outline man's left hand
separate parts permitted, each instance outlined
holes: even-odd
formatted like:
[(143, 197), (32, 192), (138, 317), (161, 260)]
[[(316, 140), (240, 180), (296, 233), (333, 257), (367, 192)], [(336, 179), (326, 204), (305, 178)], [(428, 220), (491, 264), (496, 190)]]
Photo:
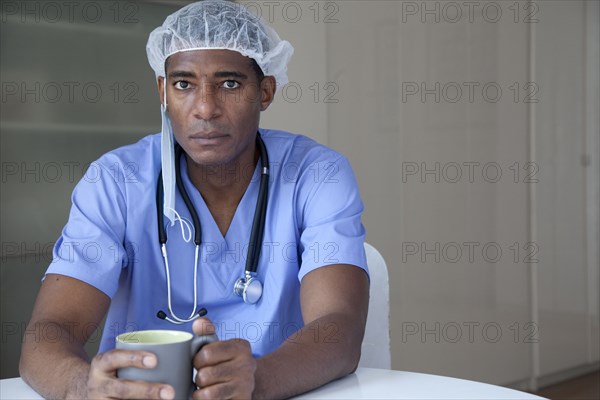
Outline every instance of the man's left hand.
[[(193, 359), (193, 364), (197, 371), (195, 383), (201, 388), (193, 393), (193, 399), (251, 399), (255, 385), (255, 379), (256, 361), (252, 355), (251, 348), (248, 341), (240, 339), (230, 339), (232, 340), (219, 341), (203, 346)], [(193, 330), (196, 335), (205, 335), (215, 333), (214, 325), (206, 318), (198, 318), (193, 325)]]

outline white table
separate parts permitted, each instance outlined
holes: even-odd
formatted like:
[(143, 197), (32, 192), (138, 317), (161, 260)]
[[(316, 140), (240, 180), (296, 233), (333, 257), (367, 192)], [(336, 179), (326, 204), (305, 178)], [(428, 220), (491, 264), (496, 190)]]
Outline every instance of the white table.
[[(496, 399), (509, 400), (542, 399), (541, 397), (502, 387), (472, 381), (426, 374), (399, 371), (363, 368), (359, 368), (356, 373), (298, 397), (297, 399), (426, 399)], [(0, 380), (0, 399), (20, 400), (25, 399), (37, 400), (42, 398), (19, 378)]]
[(544, 399), (538, 396), (523, 392), (498, 386), (467, 380), (420, 373), (366, 368), (359, 368), (354, 374), (297, 397), (297, 399), (423, 399), (429, 400), (434, 399), (500, 399), (505, 400)]

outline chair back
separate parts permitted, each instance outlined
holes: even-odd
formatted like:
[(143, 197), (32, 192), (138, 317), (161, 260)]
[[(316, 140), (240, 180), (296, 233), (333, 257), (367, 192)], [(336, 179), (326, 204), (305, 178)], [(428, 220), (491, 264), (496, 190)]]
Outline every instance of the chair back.
[(382, 256), (374, 247), (367, 243), (364, 244), (366, 253), (367, 263), (369, 269), (370, 283), (370, 290), (369, 309), (364, 339), (362, 345), (362, 353), (359, 367), (363, 367), (385, 369), (391, 369), (391, 357), (389, 323), (390, 314), (389, 295), (389, 279), (387, 267), (385, 261)]

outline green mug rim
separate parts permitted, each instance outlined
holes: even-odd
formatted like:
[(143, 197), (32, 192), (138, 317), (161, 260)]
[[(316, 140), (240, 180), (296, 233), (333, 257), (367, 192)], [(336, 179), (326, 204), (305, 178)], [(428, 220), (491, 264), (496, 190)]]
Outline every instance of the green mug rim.
[[(119, 335), (115, 338), (116, 343), (135, 345), (164, 345), (182, 343), (190, 340), (194, 337), (191, 333), (183, 331), (171, 330), (140, 330), (136, 331), (126, 332)], [(144, 336), (157, 335), (166, 336), (166, 338), (159, 340), (143, 340), (146, 338), (141, 337), (136, 341), (132, 341), (136, 335)]]

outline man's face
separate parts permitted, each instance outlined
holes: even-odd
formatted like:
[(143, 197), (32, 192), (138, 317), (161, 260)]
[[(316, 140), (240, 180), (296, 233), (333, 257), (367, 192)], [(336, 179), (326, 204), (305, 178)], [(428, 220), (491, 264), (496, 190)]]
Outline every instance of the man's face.
[(194, 163), (203, 166), (217, 166), (251, 161), (254, 157), (254, 143), (259, 123), (260, 112), (267, 109), (273, 99), (275, 88), (274, 78), (267, 76), (260, 83), (249, 59), (236, 52), (227, 50), (198, 50), (177, 53), (169, 57), (166, 72), (166, 82), (159, 78), (159, 91), (162, 101), (165, 88), (167, 92), (167, 109), (176, 139)]

